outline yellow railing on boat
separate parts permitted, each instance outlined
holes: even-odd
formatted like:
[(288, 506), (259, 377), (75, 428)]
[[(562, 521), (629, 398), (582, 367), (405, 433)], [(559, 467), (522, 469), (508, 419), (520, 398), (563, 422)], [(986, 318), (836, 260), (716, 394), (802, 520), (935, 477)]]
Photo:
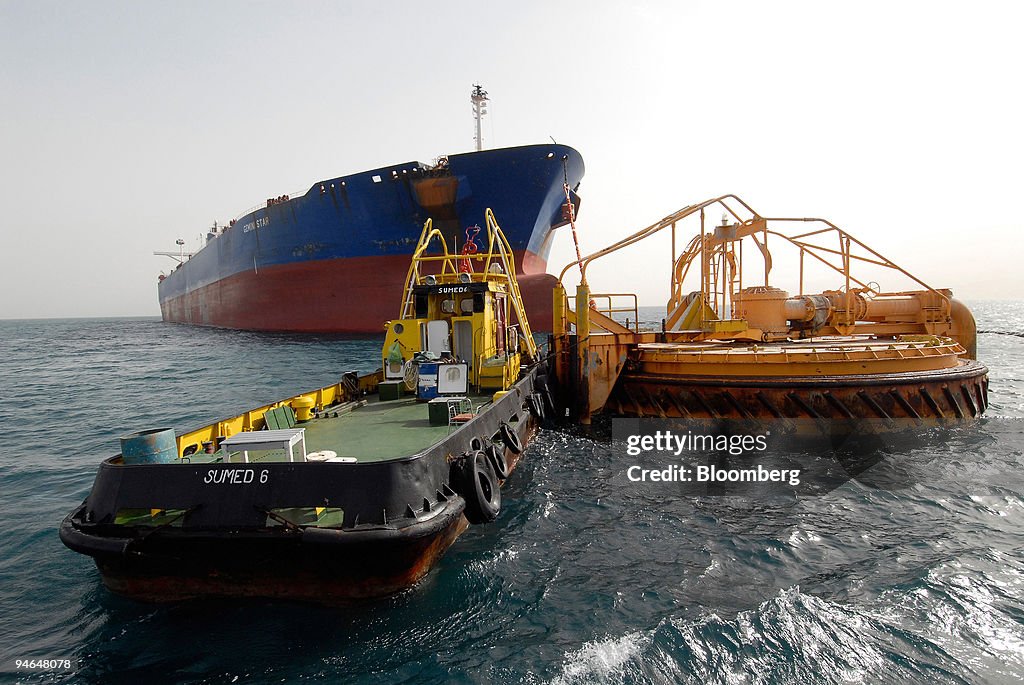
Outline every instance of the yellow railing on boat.
[[(442, 231), (433, 227), (432, 219), (427, 219), (423, 227), (406, 276), (399, 319), (414, 318), (414, 293), (416, 286), (426, 284), (426, 278), (431, 275), (439, 284), (454, 284), (465, 283), (461, 278), (468, 278), (471, 282), (498, 281), (507, 284), (507, 291), (521, 331), (523, 344), (531, 357), (536, 358), (537, 349), (528, 320), (516, 276), (517, 271), (513, 249), (501, 229), (490, 208), (485, 210), (485, 224), (487, 243), (486, 251), (463, 254), (451, 253)], [(440, 262), (440, 273), (424, 274), (421, 270), (422, 265)], [(440, 246), (441, 254), (426, 254), (436, 239)], [(501, 266), (498, 270), (493, 269), (494, 265)]]
[[(301, 393), (282, 400), (263, 405), (247, 411), (180, 434), (176, 438), (178, 456), (183, 458), (185, 450), (190, 450), (190, 454), (200, 451), (204, 442), (216, 442), (241, 432), (261, 430), (266, 427), (265, 414), (281, 406), (291, 406), (299, 400), (309, 400), (313, 402), (315, 410), (319, 411), (349, 399), (350, 390), (345, 387), (343, 381), (337, 383)], [(383, 374), (379, 371), (359, 377), (356, 390), (359, 395), (376, 391)]]

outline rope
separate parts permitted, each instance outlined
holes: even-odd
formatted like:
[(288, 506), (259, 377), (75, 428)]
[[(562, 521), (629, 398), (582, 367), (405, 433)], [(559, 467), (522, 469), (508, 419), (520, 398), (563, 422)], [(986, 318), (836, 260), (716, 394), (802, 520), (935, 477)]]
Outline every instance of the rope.
[(577, 256), (577, 263), (581, 273), (581, 285), (587, 286), (586, 279), (582, 264), (582, 259), (575, 222), (575, 209), (571, 199), (571, 192), (567, 176), (567, 164), (568, 156), (563, 154), (563, 187), (569, 214), (569, 221), (571, 228), (574, 243)]
[(1002, 335), (1020, 337), (1024, 338), (1024, 332), (1012, 332), (989, 330), (978, 330), (977, 333), (980, 334), (987, 334)]

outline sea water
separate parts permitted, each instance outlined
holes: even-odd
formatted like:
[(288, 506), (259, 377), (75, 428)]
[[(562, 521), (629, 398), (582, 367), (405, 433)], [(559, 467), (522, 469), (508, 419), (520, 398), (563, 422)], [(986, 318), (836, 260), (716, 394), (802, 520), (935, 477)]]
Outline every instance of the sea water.
[[(856, 479), (826, 494), (806, 497), (703, 497), (680, 494), (661, 483), (631, 483), (625, 472), (632, 461), (615, 443), (596, 441), (579, 431), (542, 431), (505, 487), (500, 519), (465, 533), (418, 586), (402, 595), (355, 609), (336, 609), (266, 600), (201, 600), (162, 605), (140, 604), (108, 593), (92, 561), (63, 547), (57, 536), (58, 523), (87, 495), (99, 461), (118, 451), (118, 436), (152, 427), (188, 428), (314, 387), (334, 383), (345, 370), (366, 372), (378, 367), (381, 340), (246, 333), (166, 324), (154, 319), (0, 321), (0, 681), (131, 683), (674, 683), (1017, 682), (1024, 674), (1024, 424), (1024, 336), (1024, 303), (976, 303), (980, 357), (990, 367), (991, 405), (984, 421), (884, 456), (884, 466), (908, 475), (900, 488), (877, 487), (869, 478)], [(71, 669), (15, 669), (17, 659), (68, 659)]]

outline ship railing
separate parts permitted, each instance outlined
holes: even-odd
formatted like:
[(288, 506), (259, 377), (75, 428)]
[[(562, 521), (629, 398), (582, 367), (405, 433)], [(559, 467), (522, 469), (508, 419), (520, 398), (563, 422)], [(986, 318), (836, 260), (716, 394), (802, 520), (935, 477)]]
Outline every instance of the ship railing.
[[(934, 319), (941, 320), (948, 318), (952, 307), (949, 296), (932, 287), (829, 221), (818, 218), (771, 218), (764, 220), (778, 223), (791, 222), (822, 223), (827, 227), (792, 236), (788, 236), (778, 231), (768, 230), (767, 234), (776, 236), (787, 241), (799, 250), (799, 294), (804, 295), (804, 268), (805, 256), (809, 256), (840, 274), (845, 278), (846, 311), (852, 311), (852, 305), (850, 301), (854, 294), (854, 284), (864, 292), (872, 296), (881, 294), (877, 284), (859, 279), (851, 274), (851, 266), (853, 262), (878, 266), (894, 270), (911, 280), (935, 296), (940, 305)], [(810, 242), (808, 238), (825, 236), (834, 233), (838, 238), (839, 250)], [(854, 245), (867, 253), (867, 257), (853, 252)], [(828, 256), (840, 258), (841, 264), (837, 265), (828, 260)]]
[[(636, 293), (591, 293), (591, 308), (595, 311), (622, 324), (627, 328), (639, 333), (638, 299)], [(622, 299), (632, 302), (630, 304), (620, 304)]]
[[(685, 207), (665, 217), (659, 221), (608, 246), (583, 257), (579, 260), (570, 262), (564, 267), (559, 276), (559, 280), (563, 281), (568, 271), (578, 265), (581, 270), (582, 279), (585, 281), (586, 270), (591, 262), (648, 238), (666, 228), (672, 228), (674, 237), (677, 222), (699, 212), (703, 215), (703, 211), (706, 207), (716, 204), (721, 204), (725, 210), (734, 216), (737, 221), (742, 221), (741, 217), (725, 204), (725, 200), (732, 199), (739, 203), (752, 214), (756, 216), (755, 212), (738, 197), (730, 194)], [(673, 248), (673, 261), (675, 252)]]
[[(232, 220), (237, 223), (238, 220), (260, 209), (266, 209), (268, 206), (266, 199), (264, 201), (246, 209), (235, 216)], [(301, 189), (293, 192), (284, 194), (290, 199), (288, 201), (293, 200), (304, 195), (308, 192), (308, 189)]]
[(257, 431), (267, 428), (266, 415), (271, 411), (280, 407), (296, 405), (298, 400), (312, 401), (314, 410), (321, 411), (327, 407), (340, 405), (344, 402), (358, 398), (367, 392), (374, 392), (382, 377), (381, 370), (375, 372), (358, 376), (354, 385), (349, 388), (344, 378), (333, 384), (297, 394), (287, 398), (251, 409), (237, 415), (225, 418), (207, 425), (182, 432), (176, 436), (177, 455), (184, 458), (199, 452), (204, 442), (213, 442), (218, 448), (223, 439), (243, 432)]
[[(870, 297), (905, 293), (882, 293), (879, 285), (854, 273), (855, 266), (872, 265), (897, 272), (931, 294), (938, 306), (924, 309), (926, 322), (945, 321), (952, 311), (951, 297), (936, 289), (834, 224), (822, 218), (755, 217), (737, 224), (734, 236), (726, 239), (704, 230), (690, 242), (675, 262), (672, 277), (669, 311), (681, 312), (689, 294), (683, 284), (693, 262), (703, 263), (701, 290), (712, 309), (724, 319), (729, 309), (727, 299), (743, 288), (742, 248), (738, 252), (738, 262), (727, 262), (729, 243), (739, 243), (743, 237), (753, 237), (765, 261), (766, 272), (771, 269), (771, 254), (768, 249), (768, 237), (780, 239), (798, 250), (798, 295), (805, 295), (805, 263), (808, 257), (814, 262), (828, 268), (843, 279), (841, 290), (844, 300), (843, 312), (854, 312), (854, 299), (860, 292)], [(794, 223), (821, 223), (826, 227), (793, 235), (769, 228), (769, 224)], [(819, 243), (825, 238), (836, 238), (836, 248)]]

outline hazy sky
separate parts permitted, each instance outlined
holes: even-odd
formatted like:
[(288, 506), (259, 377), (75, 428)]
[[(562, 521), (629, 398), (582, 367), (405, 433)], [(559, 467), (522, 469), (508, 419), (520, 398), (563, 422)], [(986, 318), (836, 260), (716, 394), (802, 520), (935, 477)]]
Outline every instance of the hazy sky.
[[(687, 204), (722, 193), (736, 192), (764, 215), (826, 216), (938, 287), (951, 287), (961, 298), (1024, 298), (1021, 197), (1024, 131), (1024, 4), (1016, 2), (515, 2), (60, 2), (0, 0), (0, 87), (2, 160), (0, 164), (0, 318), (158, 314), (157, 275), (174, 264), (151, 251), (172, 249), (178, 236), (192, 244), (214, 220), (225, 221), (267, 197), (306, 189), (317, 179), (470, 149), (474, 143), (468, 91), (479, 81), (493, 96), (484, 131), (488, 148), (543, 142), (550, 137), (579, 149), (586, 163), (580, 224), (584, 252), (597, 249)], [(633, 250), (589, 273), (594, 289), (639, 291), (644, 304), (662, 304), (667, 290), (669, 257), (664, 242)], [(570, 235), (561, 230), (548, 268), (557, 273), (573, 254)]]

